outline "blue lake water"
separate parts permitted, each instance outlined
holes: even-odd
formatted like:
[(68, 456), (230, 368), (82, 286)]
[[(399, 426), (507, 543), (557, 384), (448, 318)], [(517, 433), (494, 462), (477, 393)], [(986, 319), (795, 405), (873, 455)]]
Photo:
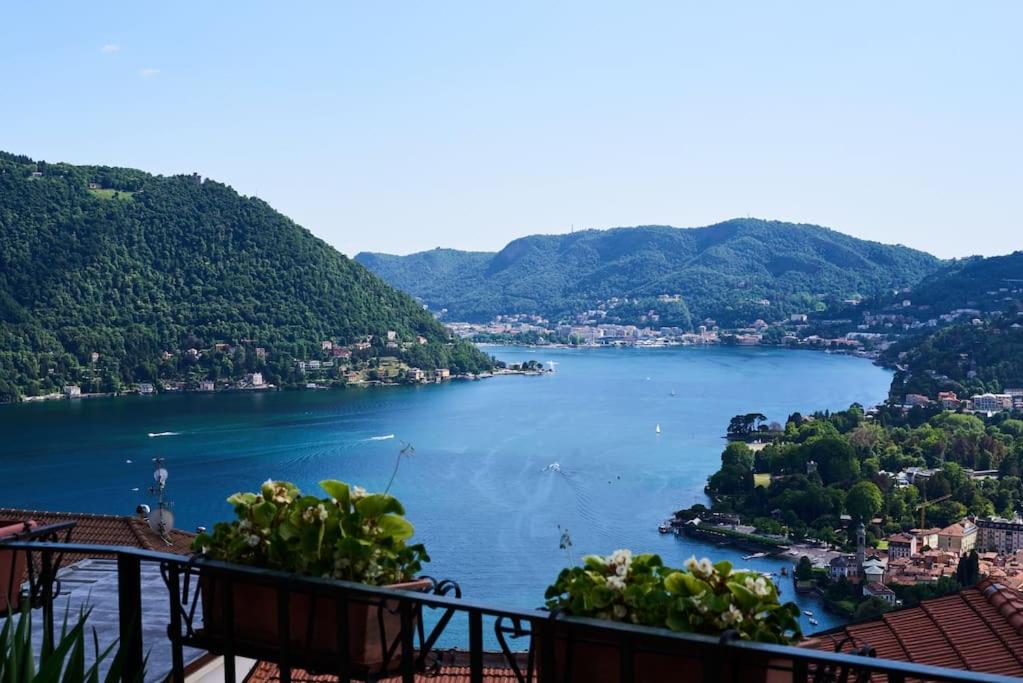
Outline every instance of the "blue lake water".
[[(781, 422), (790, 413), (877, 403), (886, 396), (891, 374), (860, 358), (776, 349), (712, 348), (550, 350), (495, 347), (486, 349), (505, 361), (557, 361), (557, 374), (538, 377), (513, 376), (441, 385), (323, 391), (132, 397), (0, 407), (0, 506), (131, 514), (138, 503), (147, 502), (153, 456), (166, 457), (170, 474), (168, 489), (180, 529), (208, 525), (231, 514), (224, 499), (237, 490), (255, 490), (265, 478), (287, 479), (312, 492), (321, 478), (338, 478), (380, 491), (388, 482), (401, 441), (415, 445), (415, 455), (403, 460), (393, 488), (433, 558), (428, 574), (456, 579), (468, 597), (516, 607), (541, 606), (544, 590), (563, 566), (587, 553), (608, 553), (620, 547), (660, 553), (667, 563), (679, 565), (691, 555), (725, 558), (764, 571), (776, 571), (787, 562), (770, 559), (742, 562), (742, 552), (658, 534), (656, 524), (676, 509), (703, 500), (702, 486), (718, 465), (723, 432), (731, 415), (756, 411)], [(820, 627), (802, 623), (806, 633), (839, 623), (809, 599), (801, 609), (816, 609)], [(568, 552), (559, 549), (560, 529), (567, 529), (574, 545)], [(784, 598), (793, 599), (791, 583), (782, 582)], [(557, 461), (561, 472), (542, 470)]]

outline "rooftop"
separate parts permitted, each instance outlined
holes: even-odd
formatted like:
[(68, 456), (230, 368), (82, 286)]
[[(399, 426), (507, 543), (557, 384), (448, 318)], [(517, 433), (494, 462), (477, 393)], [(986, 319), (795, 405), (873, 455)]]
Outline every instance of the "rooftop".
[(955, 594), (925, 601), (915, 607), (887, 613), (876, 619), (848, 625), (814, 635), (800, 646), (821, 650), (849, 652), (868, 644), (875, 649), (878, 657), (929, 665), (1013, 676), (1023, 676), (1023, 594), (993, 581), (986, 581)]

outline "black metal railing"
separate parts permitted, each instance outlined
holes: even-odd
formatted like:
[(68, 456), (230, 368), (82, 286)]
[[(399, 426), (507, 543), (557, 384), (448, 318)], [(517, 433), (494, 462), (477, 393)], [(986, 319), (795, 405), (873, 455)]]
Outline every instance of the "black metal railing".
[[(48, 598), (40, 605), (52, 629), (57, 557), (62, 554), (116, 558), (119, 626), (125, 681), (140, 679), (145, 661), (142, 639), (142, 565), (148, 562), (160, 568), (170, 607), (166, 633), (173, 655), (168, 679), (180, 683), (186, 678), (185, 648), (198, 648), (224, 657), (224, 680), (235, 680), (237, 656), (276, 663), (282, 683), (290, 683), (293, 667), (336, 675), (341, 682), (395, 677), (406, 683), (437, 665), (436, 642), (455, 617), (465, 616), (467, 623), (465, 650), (471, 683), (484, 683), (484, 664), (495, 656), (484, 651), (484, 623), (490, 622), (504, 655), (502, 663), (520, 682), (558, 683), (591, 680), (620, 681), (761, 681), (836, 682), (877, 680), (999, 683), (1018, 679), (972, 671), (945, 669), (877, 658), (867, 644), (856, 644), (855, 654), (747, 642), (574, 617), (538, 610), (512, 609), (461, 599), (456, 584), (429, 580), (407, 591), (304, 576), (132, 548), (21, 539), (0, 542), (0, 550), (26, 553), (48, 571), (32, 580), (52, 586), (40, 592)], [(424, 619), (428, 610), (436, 617), (428, 630)]]

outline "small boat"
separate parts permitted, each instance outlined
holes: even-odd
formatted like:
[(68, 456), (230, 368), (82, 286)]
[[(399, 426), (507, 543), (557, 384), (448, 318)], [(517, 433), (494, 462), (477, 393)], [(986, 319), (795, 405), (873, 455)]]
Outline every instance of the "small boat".
[(808, 621), (811, 625), (815, 626), (819, 625), (819, 622), (815, 619), (811, 617), (811, 618), (808, 619)]
[(758, 552), (743, 556), (742, 560), (747, 561), (753, 559), (761, 558), (766, 556), (766, 552)]
[(656, 434), (660, 434), (661, 433), (661, 429), (659, 424), (657, 424), (655, 428), (655, 432)]
[(542, 471), (561, 472), (561, 468), (559, 462), (554, 462), (544, 467)]
[(812, 618), (814, 615), (813, 611), (805, 610), (804, 611), (803, 613), (807, 616)]
[(781, 576), (788, 576), (788, 572), (787, 567), (781, 567), (780, 572)]
[(670, 396), (674, 397), (677, 396), (677, 393), (673, 388), (670, 393)]
[(658, 531), (663, 534), (671, 532), (671, 526), (669, 522), (666, 521), (661, 523), (658, 527)]

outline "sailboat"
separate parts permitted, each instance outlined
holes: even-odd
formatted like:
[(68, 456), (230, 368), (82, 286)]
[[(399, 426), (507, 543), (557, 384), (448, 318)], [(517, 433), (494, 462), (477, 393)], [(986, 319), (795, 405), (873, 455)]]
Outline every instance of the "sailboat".
[(661, 433), (661, 429), (659, 424), (657, 424), (655, 428), (655, 432), (656, 434), (660, 434)]
[(676, 390), (672, 389), (670, 393), (670, 396), (674, 397), (678, 395), (677, 394)]

